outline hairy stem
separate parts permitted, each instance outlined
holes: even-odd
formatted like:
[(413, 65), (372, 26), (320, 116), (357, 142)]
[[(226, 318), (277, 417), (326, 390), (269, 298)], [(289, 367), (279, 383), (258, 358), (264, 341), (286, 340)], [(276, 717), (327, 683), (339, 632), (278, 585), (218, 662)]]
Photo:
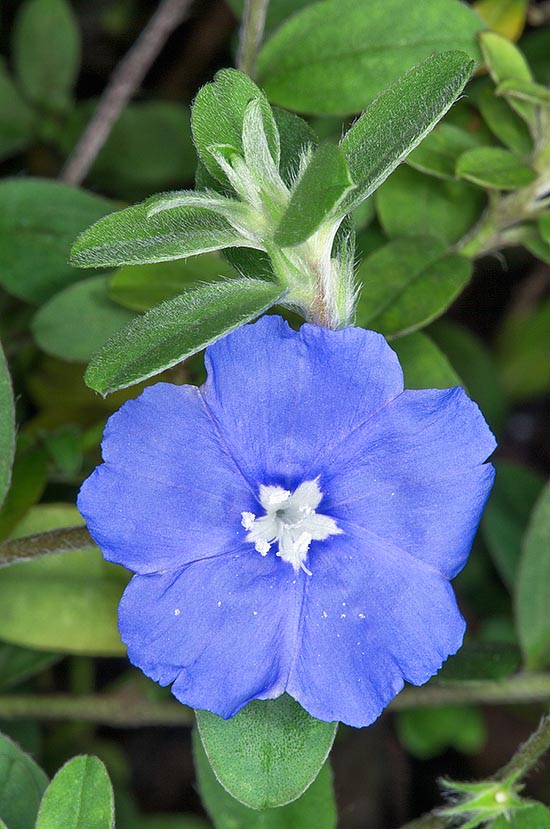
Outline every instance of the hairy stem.
[(263, 36), (267, 11), (269, 4), (269, 0), (245, 0), (237, 59), (237, 67), (252, 78), (255, 74), (256, 62)]
[(541, 721), (538, 728), (523, 745), (519, 748), (515, 754), (507, 764), (495, 774), (494, 779), (499, 780), (518, 780), (524, 777), (550, 748), (550, 715), (546, 715)]
[(0, 543), (0, 568), (19, 562), (48, 555), (71, 551), (96, 548), (88, 530), (84, 527), (73, 527), (60, 529), (7, 541)]
[(170, 35), (188, 13), (192, 0), (161, 0), (156, 10), (135, 43), (114, 70), (100, 100), (97, 108), (61, 173), (60, 179), (69, 184), (76, 185), (81, 184), (86, 177), (98, 154), (108, 138), (115, 123), (125, 106), (133, 96)]
[[(0, 695), (0, 719), (35, 718), (39, 720), (85, 720), (120, 727), (134, 727), (150, 725), (161, 725), (170, 726), (192, 724), (191, 710), (173, 702), (155, 701), (136, 696), (135, 691), (130, 694), (121, 692), (116, 694), (72, 696), (58, 695)], [(428, 705), (433, 706), (445, 705), (459, 702), (502, 704), (542, 702), (550, 699), (550, 673), (544, 674), (522, 674), (500, 681), (456, 682), (439, 685), (435, 683), (421, 688), (407, 687), (389, 706), (390, 711), (410, 709)], [(545, 732), (533, 743), (529, 742), (520, 750), (529, 753), (521, 756), (532, 758), (531, 766), (543, 752), (550, 736), (550, 728), (546, 720)], [(522, 770), (527, 769), (526, 760), (522, 760)]]

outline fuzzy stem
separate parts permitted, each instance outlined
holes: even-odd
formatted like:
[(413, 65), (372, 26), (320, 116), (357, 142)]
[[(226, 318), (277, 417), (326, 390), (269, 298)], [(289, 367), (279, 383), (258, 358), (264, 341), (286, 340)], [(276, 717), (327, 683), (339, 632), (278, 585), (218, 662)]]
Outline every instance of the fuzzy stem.
[(541, 721), (538, 728), (518, 750), (508, 763), (494, 775), (494, 779), (501, 781), (518, 780), (524, 777), (550, 748), (550, 715), (546, 715)]
[(256, 62), (263, 36), (267, 11), (269, 4), (269, 0), (245, 0), (237, 60), (237, 67), (252, 78), (255, 74)]

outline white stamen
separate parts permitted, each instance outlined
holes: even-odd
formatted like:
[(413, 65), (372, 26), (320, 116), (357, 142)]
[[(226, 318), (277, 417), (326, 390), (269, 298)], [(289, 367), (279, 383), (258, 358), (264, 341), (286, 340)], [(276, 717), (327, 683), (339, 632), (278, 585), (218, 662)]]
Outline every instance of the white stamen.
[(294, 492), (275, 486), (260, 485), (259, 500), (266, 514), (257, 518), (252, 512), (242, 512), (241, 524), (247, 532), (246, 540), (254, 544), (256, 551), (263, 556), (267, 555), (273, 543), (278, 543), (277, 556), (292, 565), (296, 573), (302, 570), (308, 575), (312, 575), (305, 563), (312, 540), (326, 540), (331, 535), (342, 533), (333, 518), (315, 512), (323, 497), (317, 479), (301, 483)]

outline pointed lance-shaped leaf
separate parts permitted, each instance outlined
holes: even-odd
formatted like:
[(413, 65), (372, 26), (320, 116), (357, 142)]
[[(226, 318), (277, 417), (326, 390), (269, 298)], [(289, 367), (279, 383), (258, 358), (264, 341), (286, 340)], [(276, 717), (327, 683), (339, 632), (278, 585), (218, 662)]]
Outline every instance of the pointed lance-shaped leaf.
[(181, 207), (150, 216), (151, 203), (147, 201), (109, 215), (94, 224), (78, 237), (71, 251), (71, 263), (79, 267), (102, 266), (116, 266), (130, 264), (140, 264), (172, 260), (233, 246), (248, 246), (249, 242), (221, 216), (203, 207)]
[(340, 146), (347, 159), (352, 178), (358, 188), (344, 200), (343, 208), (347, 211), (351, 210), (372, 193), (425, 137), (448, 110), (461, 92), (471, 73), (474, 64), (464, 52), (446, 52), (434, 55), (412, 69), (393, 85), (379, 95), (342, 139)]
[(344, 154), (339, 147), (329, 144), (320, 146), (315, 152), (293, 191), (289, 202), (278, 226), (275, 236), (275, 242), (282, 247), (296, 246), (310, 237), (329, 216), (342, 199), (353, 187), (353, 183)]
[(197, 289), (166, 301), (147, 312), (111, 337), (92, 359), (84, 378), (90, 387), (104, 395), (132, 385), (175, 365), (241, 325), (258, 316), (279, 301), (284, 293), (279, 285), (267, 281), (248, 279), (232, 279), (225, 282), (204, 285)]

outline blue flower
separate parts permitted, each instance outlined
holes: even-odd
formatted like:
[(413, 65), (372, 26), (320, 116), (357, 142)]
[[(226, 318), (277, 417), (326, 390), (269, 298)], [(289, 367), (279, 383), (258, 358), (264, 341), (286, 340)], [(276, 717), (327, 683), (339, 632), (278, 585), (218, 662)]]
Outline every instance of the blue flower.
[(104, 462), (84, 484), (77, 503), (105, 557), (136, 572), (120, 602), (119, 627), (131, 661), (188, 705), (231, 717), (250, 700), (273, 698), (287, 692), (315, 717), (362, 727), (372, 722), (406, 682), (424, 684), (461, 645), (465, 626), (449, 582), (464, 566), (495, 473), (486, 461), (496, 444), (478, 408), (461, 389), (404, 391), (400, 363), (381, 335), (358, 328), (333, 331), (306, 324), (296, 333), (280, 317), (268, 316), (225, 337), (206, 351), (208, 379), (203, 388), (158, 384), (125, 405), (108, 420), (103, 443)]

